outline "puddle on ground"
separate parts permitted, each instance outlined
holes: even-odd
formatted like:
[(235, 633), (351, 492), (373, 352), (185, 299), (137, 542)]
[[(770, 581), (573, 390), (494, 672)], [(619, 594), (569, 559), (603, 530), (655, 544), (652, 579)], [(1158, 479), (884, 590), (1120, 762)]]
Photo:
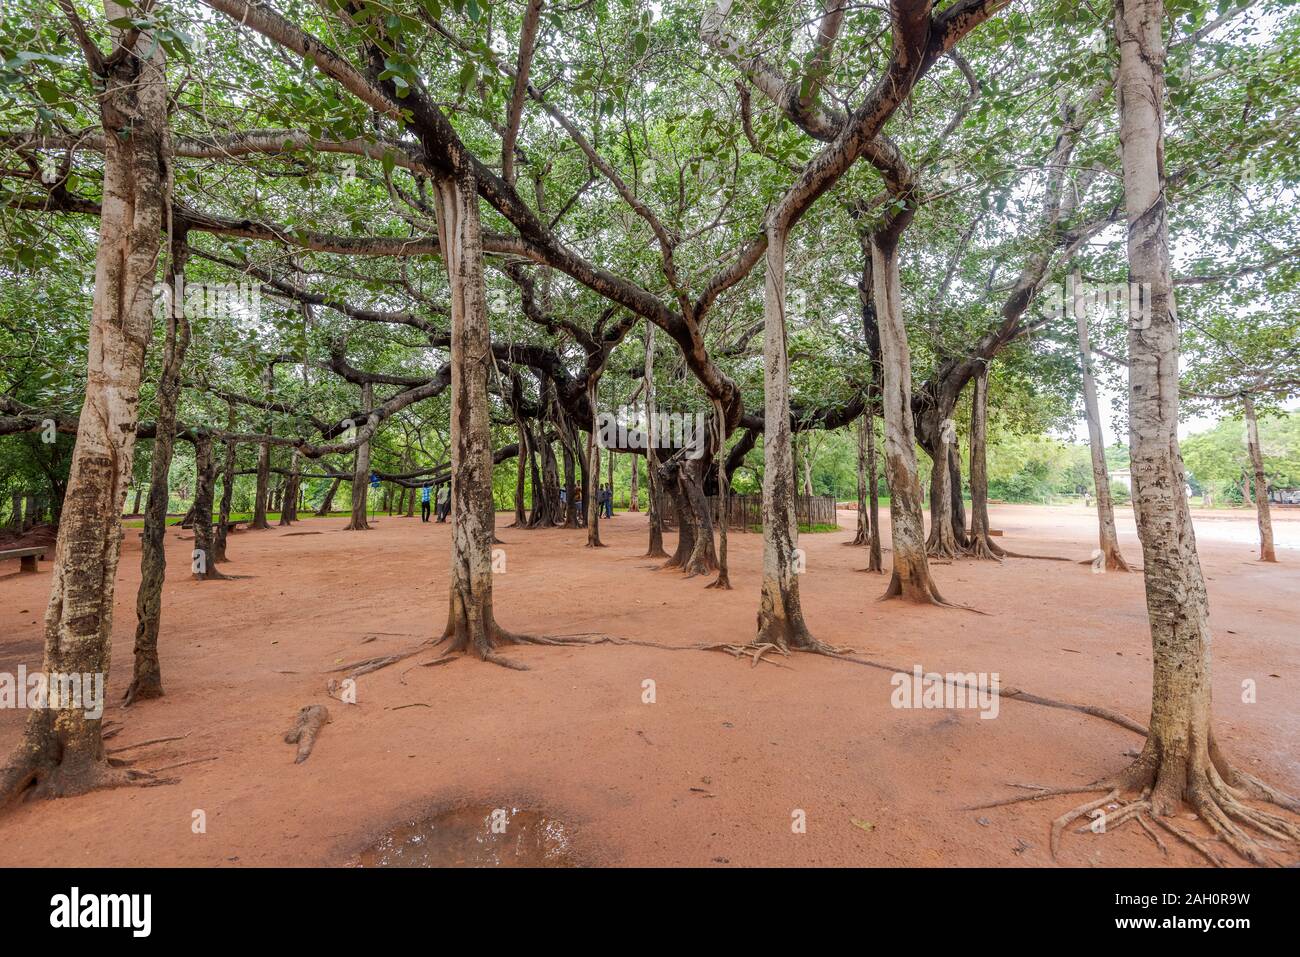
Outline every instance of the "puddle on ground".
[(450, 810), (394, 828), (358, 857), (357, 864), (362, 867), (418, 868), (423, 867), (575, 867), (577, 863), (569, 827), (541, 811), (509, 807), (474, 806)]

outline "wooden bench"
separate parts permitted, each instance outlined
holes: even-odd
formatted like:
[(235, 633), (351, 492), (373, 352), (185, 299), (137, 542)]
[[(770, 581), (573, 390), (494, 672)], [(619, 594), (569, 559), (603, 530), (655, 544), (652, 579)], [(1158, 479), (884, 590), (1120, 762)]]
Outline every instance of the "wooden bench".
[(38, 569), (38, 560), (44, 558), (48, 549), (46, 545), (27, 548), (0, 550), (0, 560), (20, 558), (20, 573), (36, 573)]

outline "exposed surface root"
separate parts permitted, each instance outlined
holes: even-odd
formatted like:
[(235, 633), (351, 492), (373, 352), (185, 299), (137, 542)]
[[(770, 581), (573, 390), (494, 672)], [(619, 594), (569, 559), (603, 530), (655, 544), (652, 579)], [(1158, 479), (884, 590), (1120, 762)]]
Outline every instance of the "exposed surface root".
[(1076, 807), (1055, 819), (1052, 824), (1050, 835), (1050, 850), (1052, 858), (1056, 859), (1062, 832), (1073, 821), (1106, 804), (1116, 801), (1119, 795), (1119, 789), (1113, 789), (1101, 798), (1092, 800)]
[(700, 650), (713, 650), (722, 651), (738, 658), (750, 658), (752, 667), (763, 661), (773, 664), (780, 664), (765, 656), (769, 654), (779, 654), (789, 658), (789, 651), (776, 643), (768, 642), (757, 642), (746, 645), (731, 643), (724, 643), (702, 646)]
[(302, 763), (311, 755), (317, 736), (324, 724), (330, 720), (328, 709), (322, 705), (308, 705), (299, 710), (294, 726), (284, 735), (285, 742), (298, 745), (294, 764)]
[(883, 601), (898, 598), (905, 598), (921, 604), (929, 604), (942, 607), (964, 610), (983, 615), (989, 614), (976, 608), (947, 600), (941, 594), (932, 580), (926, 583), (924, 595), (906, 595), (899, 575), (895, 572), (892, 576), (886, 591), (878, 600)]
[(1035, 793), (1006, 798), (986, 803), (967, 806), (963, 810), (980, 810), (1014, 805), (1019, 803), (1034, 802), (1052, 797), (1069, 794), (1093, 793), (1108, 789), (1105, 785), (1093, 784), (1089, 785), (1053, 788), (1041, 787)]
[(144, 741), (107, 750), (106, 753), (110, 755), (120, 754), (120, 753), (149, 745), (174, 741), (181, 740), (189, 736), (190, 732), (185, 733), (187, 734), (149, 739)]
[(131, 786), (146, 787), (169, 785), (177, 782), (176, 778), (159, 778), (149, 772), (123, 767), (126, 761), (73, 761), (55, 762), (33, 757), (11, 764), (0, 771), (0, 809), (17, 800), (38, 800), (77, 796), (96, 790)]
[(374, 657), (328, 669), (326, 673), (348, 672), (346, 677), (355, 678), (381, 669), (419, 653), (429, 646), (429, 642), (426, 641), (408, 650), (388, 655)]
[[(1300, 824), (1279, 815), (1244, 803), (1242, 798), (1247, 796), (1284, 806), (1295, 799), (1267, 788), (1248, 792), (1227, 783), (1225, 778), (1242, 779), (1238, 773), (1227, 767), (1214, 748), (1192, 759), (1168, 757), (1159, 761), (1155, 742), (1150, 740), (1138, 760), (1118, 774), (1083, 788), (1052, 789), (980, 806), (993, 807), (1041, 799), (1062, 794), (1106, 789), (1106, 797), (1079, 806), (1054, 820), (1051, 832), (1051, 851), (1055, 860), (1064, 828), (1087, 813), (1094, 822), (1078, 829), (1078, 833), (1092, 832), (1101, 834), (1134, 819), (1166, 854), (1168, 850), (1153, 827), (1153, 822), (1198, 852), (1216, 867), (1225, 865), (1211, 844), (1215, 841), (1226, 845), (1242, 858), (1261, 867), (1270, 863), (1264, 851), (1278, 848), (1251, 835), (1250, 829), (1284, 844), (1300, 843)], [(1172, 812), (1184, 802), (1194, 810), (1196, 818), (1204, 822), (1214, 836), (1209, 839), (1187, 832), (1172, 822)], [(1092, 814), (1103, 805), (1118, 801), (1125, 790), (1140, 790), (1139, 796), (1101, 814)]]

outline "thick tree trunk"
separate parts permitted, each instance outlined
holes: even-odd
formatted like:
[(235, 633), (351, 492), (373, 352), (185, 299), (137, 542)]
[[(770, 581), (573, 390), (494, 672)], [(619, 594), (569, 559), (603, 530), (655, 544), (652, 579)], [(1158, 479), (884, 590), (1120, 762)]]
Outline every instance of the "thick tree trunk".
[(1242, 398), (1245, 415), (1247, 442), (1254, 478), (1254, 490), (1258, 524), (1260, 535), (1260, 562), (1276, 562), (1268, 492), (1268, 483), (1265, 475), (1255, 407), (1253, 397), (1248, 394), (1243, 394)]
[(191, 569), (194, 580), (207, 580), (222, 579), (227, 577), (217, 570), (212, 560), (213, 546), (213, 502), (215, 486), (216, 464), (213, 452), (213, 441), (210, 431), (199, 429), (194, 438), (196, 469), (196, 489), (193, 526), (194, 540)]
[(125, 703), (163, 696), (163, 690), (158, 652), (162, 591), (165, 578), (166, 560), (164, 540), (169, 492), (169, 477), (174, 451), (177, 408), (181, 385), (181, 373), (191, 334), (190, 324), (184, 313), (184, 294), (176, 295), (178, 289), (183, 290), (187, 240), (184, 229), (173, 232), (166, 279), (169, 296), (165, 301), (166, 325), (161, 374), (157, 390), (156, 432), (151, 459), (150, 485), (141, 538), (141, 581), (137, 591), (136, 605), (137, 621), (134, 646), (133, 678), (124, 696)]
[(298, 497), (300, 454), (296, 448), (292, 451), (290, 473), (286, 479), (280, 506), (280, 517), (277, 525), (284, 526), (290, 526), (298, 520), (297, 505)]
[(1096, 387), (1093, 372), (1086, 310), (1075, 306), (1085, 411), (1087, 422), (1099, 526), (1099, 550), (1095, 557), (1096, 567), (1111, 571), (1127, 572), (1131, 570), (1121, 553), (1118, 543), (1113, 501), (1105, 455)]
[[(72, 458), (63, 520), (58, 530), (45, 623), (44, 674), (97, 676), (102, 690), (109, 672), (115, 583), (122, 535), (122, 512), (132, 472), (140, 382), (152, 326), (152, 294), (168, 197), (166, 130), (167, 93), (161, 49), (147, 29), (138, 33), (108, 28), (115, 44), (134, 37), (132, 50), (110, 60), (98, 99), (105, 136), (100, 230), (89, 338), (86, 389)], [(23, 739), (0, 774), (0, 805), (25, 792), (38, 797), (66, 796), (130, 781), (132, 773), (108, 765), (103, 744), (100, 715), (91, 716), (93, 708), (64, 706), (31, 709)], [(104, 5), (109, 22), (130, 14), (111, 0)]]
[(949, 466), (955, 439), (955, 425), (952, 418), (944, 418), (941, 423), (933, 445), (934, 451), (931, 474), (931, 497), (930, 501), (931, 529), (927, 542), (927, 555), (948, 560), (957, 558), (960, 551), (956, 538), (953, 520), (953, 497), (960, 494), (960, 490), (954, 490), (951, 470)]
[(969, 553), (978, 559), (1001, 560), (1005, 553), (1001, 546), (991, 539), (988, 511), (987, 443), (988, 370), (987, 365), (974, 379), (972, 384), (970, 450), (971, 523), (969, 541)]
[(817, 645), (803, 619), (798, 586), (798, 527), (795, 509), (789, 391), (789, 378), (785, 305), (786, 234), (781, 228), (769, 227), (766, 257), (764, 304), (764, 395), (765, 399), (764, 470), (762, 501), (763, 529), (763, 570), (755, 644), (773, 644), (780, 648), (809, 648)]
[(1149, 313), (1131, 315), (1129, 323), (1131, 456), (1138, 533), (1143, 548), (1145, 590), (1152, 637), (1153, 693), (1149, 735), (1139, 758), (1113, 782), (1149, 794), (1150, 810), (1157, 815), (1172, 815), (1185, 799), (1219, 838), (1256, 864), (1268, 861), (1243, 826), (1253, 826), (1275, 837), (1300, 838), (1300, 829), (1286, 819), (1249, 807), (1239, 799), (1254, 796), (1300, 811), (1300, 803), (1227, 764), (1212, 733), (1210, 633), (1207, 596), (1185, 491), (1185, 474), (1177, 437), (1179, 389), (1178, 326), (1170, 272), (1163, 165), (1164, 50), (1162, 32), (1164, 13), (1162, 0), (1116, 0), (1115, 21), (1121, 54), (1117, 88), (1131, 283), (1148, 293)]
[(893, 572), (885, 597), (900, 597), (914, 602), (933, 603), (944, 601), (932, 580), (927, 558), (924, 526), (915, 454), (915, 437), (911, 403), (911, 370), (908, 338), (902, 315), (897, 241), (894, 237), (877, 235), (871, 241), (875, 308), (880, 340), (883, 375), (882, 406), (885, 425), (885, 462), (890, 501)]
[[(516, 484), (514, 502), (515, 516), (511, 527), (528, 527), (529, 520), (526, 508), (526, 492), (525, 487), (527, 466), (531, 459), (528, 432), (521, 419), (517, 419), (518, 445)], [(534, 496), (538, 493), (534, 486)]]
[(266, 529), (270, 527), (267, 517), (268, 512), (267, 505), (270, 488), (269, 478), (270, 474), (270, 445), (264, 442), (259, 445), (257, 462), (256, 483), (253, 518), (250, 523), (250, 529)]
[(718, 568), (718, 560), (714, 545), (713, 527), (714, 513), (710, 508), (705, 490), (705, 480), (711, 465), (710, 457), (683, 460), (677, 472), (677, 482), (686, 505), (686, 511), (679, 514), (679, 524), (684, 526), (688, 522), (692, 525), (691, 548), (681, 567), (688, 577), (710, 573)]
[(142, 487), (137, 485), (134, 491), (134, 499), (131, 514), (134, 515), (139, 515), (140, 511), (142, 494)]
[[(555, 454), (553, 442), (548, 438), (544, 438), (544, 427), (541, 445), (543, 498), (540, 503), (541, 515), (538, 520), (536, 501), (531, 523), (533, 527), (559, 527), (567, 524), (573, 498), (572, 459), (566, 457), (565, 468), (565, 489), (566, 503), (561, 507), (560, 467)], [(567, 446), (561, 445), (567, 455)]]
[(448, 622), (443, 638), (450, 642), (450, 650), (470, 652), (484, 659), (494, 659), (494, 646), (517, 639), (496, 624), (493, 612), (492, 547), (494, 516), (490, 411), (488, 396), (488, 367), (482, 358), (491, 354), (483, 270), (483, 251), (476, 185), (471, 171), (467, 167), (455, 176), (436, 179), (439, 239), (448, 273), (450, 289), (452, 378), (451, 389), (451, 472), (453, 476), (451, 581)]
[[(370, 477), (370, 443), (368, 439), (359, 444), (355, 451), (353, 474), (351, 485), (351, 507), (350, 520), (345, 530), (369, 530), (368, 515), (368, 493)], [(373, 385), (369, 382), (362, 384), (362, 403), (364, 413), (368, 416), (373, 407)]]

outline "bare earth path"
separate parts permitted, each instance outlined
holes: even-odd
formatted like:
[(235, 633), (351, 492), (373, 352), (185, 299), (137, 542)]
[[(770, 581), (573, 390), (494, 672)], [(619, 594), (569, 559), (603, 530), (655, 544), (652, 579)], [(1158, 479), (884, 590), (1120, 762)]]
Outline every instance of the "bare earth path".
[[(966, 711), (894, 709), (888, 673), (807, 655), (755, 668), (722, 654), (607, 645), (589, 648), (520, 647), (507, 654), (532, 670), (516, 672), (470, 660), (422, 669), (432, 650), (359, 679), (356, 707), (326, 697), (330, 667), (404, 649), (440, 631), (446, 619), (449, 528), (381, 515), (371, 532), (344, 532), (337, 517), (231, 537), (229, 572), (250, 578), (197, 584), (188, 578), (190, 544), (170, 530), (161, 651), (167, 697), (123, 710), (118, 704), (129, 676), (139, 558), (139, 530), (128, 531), (120, 575), (107, 718), (124, 725), (112, 748), (180, 734), (188, 737), (129, 751), (147, 769), (211, 758), (175, 769), (181, 783), (18, 807), (0, 818), (0, 865), (325, 865), (347, 863), (382, 831), (426, 812), (466, 803), (542, 808), (574, 829), (577, 856), (590, 863), (661, 865), (1044, 865), (1050, 819), (1078, 802), (1070, 799), (970, 812), (961, 807), (1013, 794), (1007, 783), (1082, 784), (1124, 766), (1139, 737), (1096, 718), (1004, 700), (994, 721)], [(876, 602), (885, 582), (863, 572), (865, 550), (845, 547), (853, 516), (841, 514), (842, 533), (805, 536), (804, 609), (816, 636), (877, 660), (939, 672), (998, 672), (1002, 682), (1042, 695), (1115, 709), (1145, 723), (1149, 704), (1150, 650), (1140, 575), (1098, 574), (1072, 563), (1010, 559), (1004, 566), (967, 560), (934, 568), (942, 594), (990, 615)], [(761, 537), (731, 535), (733, 592), (719, 593), (646, 561), (644, 516), (621, 513), (601, 526), (607, 550), (583, 549), (585, 532), (499, 528), (507, 569), (497, 579), (496, 614), (505, 628), (537, 634), (605, 633), (678, 645), (751, 639), (757, 606)], [(1250, 512), (1198, 514), (1197, 529), (1212, 602), (1216, 728), (1239, 764), (1295, 794), (1300, 788), (1300, 513), (1275, 512), (1280, 565), (1258, 565)], [(992, 518), (1011, 550), (1087, 559), (1095, 542), (1095, 518), (1086, 509), (995, 506)], [(10, 561), (0, 567), (0, 671), (40, 667), (40, 624), (49, 590), (49, 567), (24, 577)], [(1168, 859), (1131, 823), (1106, 836), (1067, 834), (1059, 863), (1078, 866), (1202, 864), (1195, 852), (1171, 843)], [(282, 739), (301, 705), (327, 703), (333, 717), (303, 765)], [(6, 754), (19, 738), (25, 711), (0, 710), (0, 748)], [(1130, 511), (1119, 510), (1121, 541), (1130, 560), (1140, 560)], [(1258, 703), (1242, 703), (1245, 679), (1256, 682)], [(194, 810), (206, 812), (207, 833), (191, 832)], [(791, 832), (794, 811), (806, 812), (806, 833)], [(644, 679), (655, 681), (655, 704), (642, 703)]]

